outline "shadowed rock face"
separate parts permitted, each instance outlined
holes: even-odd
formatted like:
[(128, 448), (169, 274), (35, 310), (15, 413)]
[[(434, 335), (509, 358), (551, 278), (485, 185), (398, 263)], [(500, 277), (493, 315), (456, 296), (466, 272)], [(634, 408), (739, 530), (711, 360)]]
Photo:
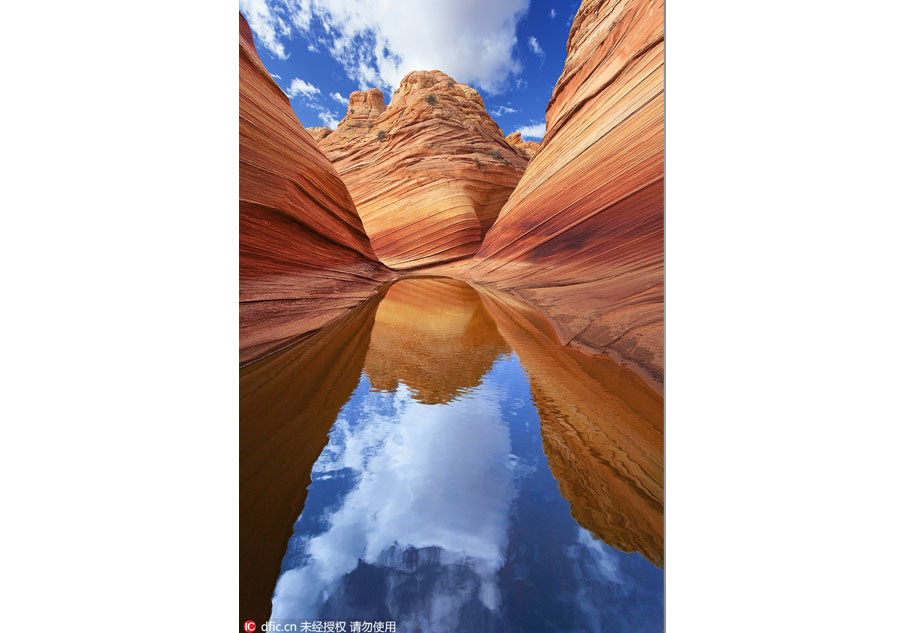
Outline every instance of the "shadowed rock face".
[(274, 82), (257, 55), (248, 24), (241, 15), (239, 55), (240, 259), (240, 361), (248, 362), (330, 322), (374, 293), (382, 282), (393, 276), (377, 259), (348, 192), (334, 168), (297, 119), (286, 96)]
[(633, 372), (601, 357), (593, 358), (559, 344), (548, 323), (526, 304), (510, 295), (479, 288), (485, 307), (505, 340), (509, 343), (528, 374), (534, 403), (540, 415), (544, 452), (562, 494), (570, 504), (573, 519), (606, 543), (624, 552), (638, 552), (659, 567), (663, 566), (664, 553), (663, 436), (663, 399)]
[(488, 234), (466, 275), (526, 299), (553, 320), (562, 341), (592, 353), (605, 353), (633, 367), (661, 391), (663, 379), (663, 306), (664, 6), (661, 0), (585, 0), (573, 21), (567, 48), (567, 60), (546, 111), (547, 131), (540, 148)]
[(387, 108), (378, 89), (351, 93), (348, 112), (335, 131), (319, 142), (350, 191), (379, 259), (393, 269), (409, 269), (472, 256), (524, 171), (527, 160), (507, 144), (500, 129), (486, 111), (478, 92), (438, 71), (415, 71), (405, 76)]
[(271, 610), (271, 598), (280, 570), (281, 562), (293, 525), (303, 508), (312, 467), (328, 440), (327, 435), (339, 411), (357, 385), (366, 355), (379, 294), (315, 333), (309, 338), (242, 368), (240, 375), (240, 619), (266, 620)]
[(507, 135), (506, 140), (509, 144), (512, 147), (524, 157), (530, 159), (540, 148), (540, 143), (532, 141), (523, 141), (520, 131), (511, 134)]
[(477, 386), (498, 355), (509, 351), (476, 291), (464, 282), (446, 278), (417, 278), (397, 281), (390, 288), (378, 308), (365, 367), (373, 388), (384, 391), (395, 391), (402, 380), (410, 389), (413, 398), (426, 404), (445, 404), (468, 389)]

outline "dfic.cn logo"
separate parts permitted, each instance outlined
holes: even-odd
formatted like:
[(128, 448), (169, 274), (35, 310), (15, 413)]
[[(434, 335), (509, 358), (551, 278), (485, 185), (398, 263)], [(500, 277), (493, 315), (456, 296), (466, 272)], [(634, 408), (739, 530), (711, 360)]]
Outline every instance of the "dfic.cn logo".
[(243, 626), (245, 632), (249, 633), (253, 633), (256, 629), (257, 627), (254, 621), (250, 620), (246, 620)]

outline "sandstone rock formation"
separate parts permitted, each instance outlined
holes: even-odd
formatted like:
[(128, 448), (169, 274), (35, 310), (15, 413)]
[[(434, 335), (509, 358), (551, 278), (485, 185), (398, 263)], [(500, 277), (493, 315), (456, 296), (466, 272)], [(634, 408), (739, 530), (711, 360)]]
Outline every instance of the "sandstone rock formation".
[(605, 353), (631, 366), (661, 391), (663, 378), (663, 307), (664, 5), (662, 0), (584, 0), (574, 19), (567, 46), (567, 61), (547, 108), (545, 136), (537, 153), (485, 239), (466, 275), (495, 287), (512, 291), (539, 308), (555, 322), (561, 340), (592, 353)]
[(519, 131), (506, 136), (507, 143), (526, 158), (530, 160), (540, 147), (540, 143), (532, 141), (524, 141)]
[(379, 89), (351, 93), (348, 112), (335, 131), (319, 142), (350, 191), (379, 260), (394, 269), (409, 269), (473, 256), (523, 172), (528, 161), (510, 147), (476, 91), (438, 71), (416, 71), (406, 75), (386, 108)]
[(333, 132), (334, 131), (327, 127), (309, 127), (305, 130), (318, 142)]
[(240, 362), (252, 360), (330, 322), (371, 295), (392, 274), (378, 262), (350, 196), (335, 169), (297, 119), (285, 95), (271, 77), (257, 55), (248, 23), (240, 16), (239, 74), (240, 318)]

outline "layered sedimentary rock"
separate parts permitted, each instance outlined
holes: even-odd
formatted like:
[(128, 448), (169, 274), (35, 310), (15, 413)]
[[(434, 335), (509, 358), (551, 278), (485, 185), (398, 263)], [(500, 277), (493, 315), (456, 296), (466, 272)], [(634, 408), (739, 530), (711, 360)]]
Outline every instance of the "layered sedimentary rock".
[(506, 136), (506, 142), (524, 157), (529, 159), (537, 152), (541, 144), (533, 141), (524, 141), (519, 131)]
[(559, 345), (550, 324), (525, 303), (506, 293), (497, 293), (481, 287), (479, 291), (488, 312), (505, 340), (509, 343), (528, 374), (534, 403), (540, 416), (544, 451), (561, 493), (569, 501), (573, 518), (607, 544), (626, 552), (636, 551), (661, 568), (664, 559), (663, 464), (663, 399), (635, 373), (603, 357), (590, 357), (572, 348)]
[(567, 60), (547, 108), (545, 136), (538, 151), (486, 237), (467, 274), (494, 287), (514, 291), (551, 317), (562, 341), (595, 353), (605, 353), (633, 367), (660, 391), (663, 379), (663, 304), (664, 6), (662, 0), (585, 0), (573, 21), (567, 47)]
[(351, 93), (348, 112), (335, 131), (319, 142), (350, 191), (378, 258), (393, 269), (410, 269), (473, 256), (524, 171), (527, 160), (509, 146), (475, 90), (438, 71), (416, 71), (406, 75), (386, 108), (379, 89)]
[(239, 110), (240, 312), (240, 361), (247, 362), (327, 324), (374, 293), (391, 272), (378, 262), (350, 196), (335, 169), (297, 119), (288, 100), (266, 70), (256, 52), (249, 27), (241, 15), (239, 55), (240, 72)]
[(327, 127), (307, 127), (306, 130), (317, 142), (321, 140), (333, 132), (334, 131)]
[(498, 356), (509, 349), (486, 310), (477, 292), (464, 282), (446, 278), (417, 278), (399, 280), (392, 285), (378, 307), (365, 367), (373, 388), (385, 391), (395, 391), (401, 381), (409, 387), (413, 398), (426, 404), (446, 404), (467, 390), (477, 386)]

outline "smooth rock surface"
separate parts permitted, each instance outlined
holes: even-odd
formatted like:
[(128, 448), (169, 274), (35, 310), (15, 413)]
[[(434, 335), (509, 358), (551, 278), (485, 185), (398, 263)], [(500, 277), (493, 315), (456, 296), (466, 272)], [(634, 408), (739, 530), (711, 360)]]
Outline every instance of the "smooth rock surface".
[(377, 260), (350, 195), (331, 163), (297, 119), (284, 93), (270, 76), (256, 53), (249, 25), (240, 16), (239, 81), (240, 351), (240, 363), (246, 363), (324, 326), (376, 292), (379, 286), (393, 275)]
[(546, 134), (537, 153), (485, 239), (466, 275), (494, 287), (511, 291), (536, 306), (555, 323), (560, 340), (591, 353), (604, 353), (634, 368), (660, 392), (663, 382), (664, 3), (656, 0), (584, 0), (574, 19), (568, 42), (566, 64), (546, 110)]
[(473, 256), (524, 171), (527, 160), (507, 143), (500, 129), (488, 114), (478, 93), (467, 85), (456, 82), (440, 71), (412, 71), (403, 80), (386, 108), (380, 89), (351, 93), (348, 112), (335, 131), (319, 142), (349, 189), (377, 255), (383, 263), (394, 269), (409, 269)]

